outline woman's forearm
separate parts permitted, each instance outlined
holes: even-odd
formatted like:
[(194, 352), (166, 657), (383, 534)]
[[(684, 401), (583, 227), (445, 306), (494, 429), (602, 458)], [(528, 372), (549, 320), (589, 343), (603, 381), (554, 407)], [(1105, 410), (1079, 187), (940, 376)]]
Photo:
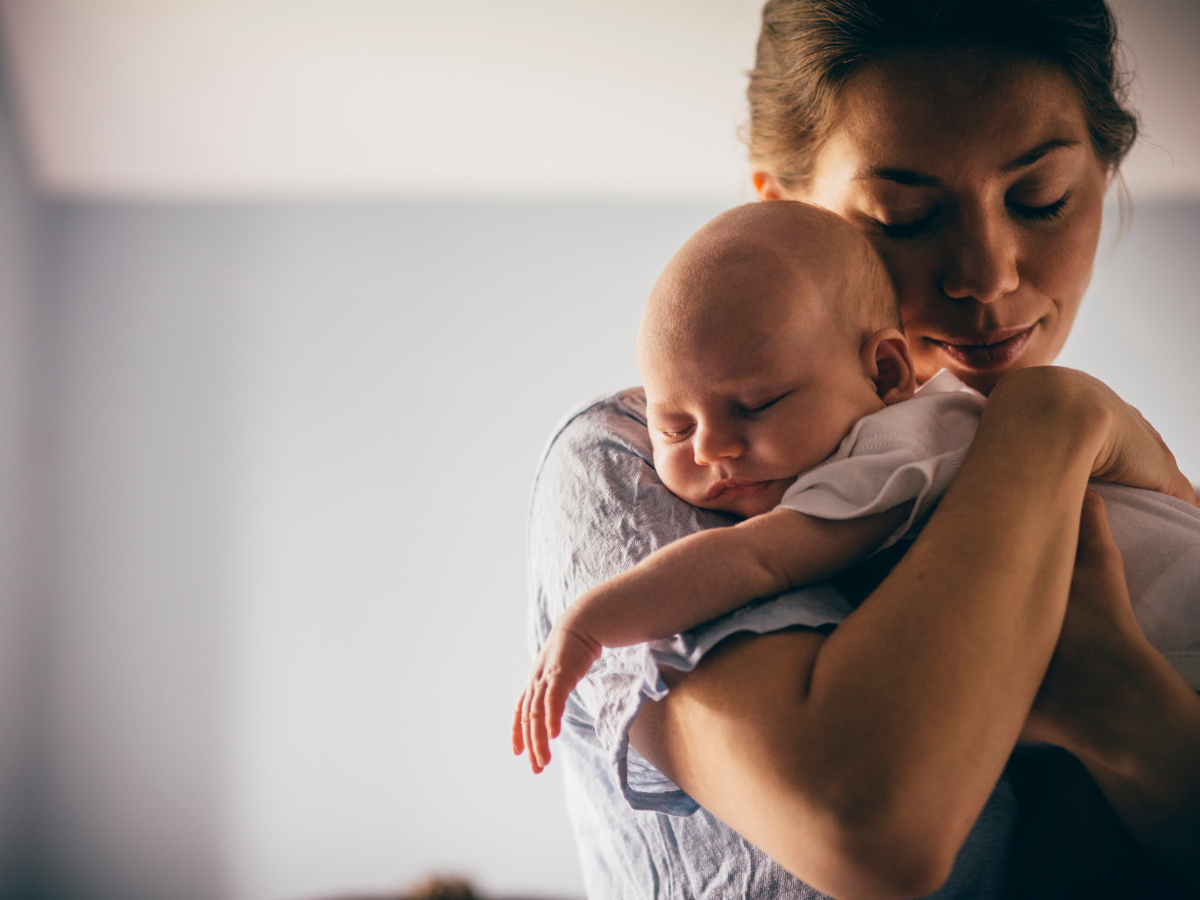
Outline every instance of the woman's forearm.
[(968, 457), (933, 518), (893, 573), (825, 642), (814, 664), (807, 696), (820, 730), (847, 765), (838, 767), (842, 776), (812, 787), (841, 807), (869, 804), (871, 796), (890, 796), (906, 810), (906, 827), (950, 828), (961, 842), (989, 795), (1022, 728), (1056, 644), (1068, 599), (1083, 496), (1105, 425), (1095, 408), (1059, 391), (1054, 372), (994, 392)]

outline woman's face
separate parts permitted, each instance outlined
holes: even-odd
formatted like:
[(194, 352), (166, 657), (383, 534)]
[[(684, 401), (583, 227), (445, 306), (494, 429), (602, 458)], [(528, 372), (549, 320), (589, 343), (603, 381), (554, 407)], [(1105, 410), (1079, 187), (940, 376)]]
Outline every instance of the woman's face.
[(1100, 230), (1107, 173), (1092, 150), (1085, 117), (1070, 78), (1057, 67), (1034, 61), (1006, 60), (984, 52), (964, 51), (944, 54), (900, 56), (860, 70), (843, 89), (831, 133), (816, 158), (810, 185), (801, 193), (785, 194), (768, 174), (755, 174), (761, 196), (805, 199), (839, 213), (869, 237), (893, 276), (919, 379), (925, 381), (944, 367), (986, 394), (1009, 369), (1051, 363), (1063, 346), (1090, 278)]

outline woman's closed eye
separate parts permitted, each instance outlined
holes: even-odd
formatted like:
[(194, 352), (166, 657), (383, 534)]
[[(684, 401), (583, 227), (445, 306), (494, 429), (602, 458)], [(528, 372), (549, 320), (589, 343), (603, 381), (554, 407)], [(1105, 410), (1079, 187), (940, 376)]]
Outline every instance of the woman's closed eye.
[(927, 213), (907, 222), (884, 222), (876, 220), (880, 232), (886, 237), (901, 240), (917, 237), (929, 231), (934, 225), (940, 210), (936, 207)]
[(1009, 207), (1018, 215), (1027, 220), (1034, 221), (1048, 221), (1060, 217), (1070, 197), (1069, 191), (1052, 203), (1038, 206), (1021, 204), (1014, 201), (1008, 201)]

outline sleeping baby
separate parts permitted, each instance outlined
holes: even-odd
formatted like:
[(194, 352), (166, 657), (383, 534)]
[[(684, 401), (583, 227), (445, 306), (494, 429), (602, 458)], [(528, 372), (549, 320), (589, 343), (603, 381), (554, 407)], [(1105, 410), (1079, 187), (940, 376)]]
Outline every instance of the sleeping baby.
[[(638, 349), (655, 470), (666, 487), (689, 504), (742, 517), (741, 523), (691, 535), (654, 552), (625, 573), (583, 594), (560, 616), (539, 653), (513, 718), (513, 752), (525, 750), (528, 722), (531, 763), (537, 772), (549, 761), (548, 739), (558, 734), (566, 698), (604, 649), (668, 638), (730, 612), (752, 600), (832, 577), (887, 547), (911, 540), (952, 481), (974, 435), (986, 399), (944, 370), (918, 388), (889, 275), (866, 239), (837, 215), (808, 204), (773, 200), (724, 212), (692, 237), (666, 267), (651, 293), (639, 328)], [(1200, 510), (1172, 496), (1120, 485), (1092, 483), (1105, 500), (1113, 537), (1121, 551), (1135, 614), (1145, 635), (1194, 688), (1200, 689)]]

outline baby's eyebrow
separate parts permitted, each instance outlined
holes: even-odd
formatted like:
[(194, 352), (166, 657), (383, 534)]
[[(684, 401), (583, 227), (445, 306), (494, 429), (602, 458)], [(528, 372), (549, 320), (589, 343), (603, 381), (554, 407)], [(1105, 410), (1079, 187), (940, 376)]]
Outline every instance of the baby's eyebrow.
[(648, 418), (669, 418), (676, 419), (687, 418), (687, 414), (682, 411), (659, 405), (652, 406), (648, 405), (646, 410)]

